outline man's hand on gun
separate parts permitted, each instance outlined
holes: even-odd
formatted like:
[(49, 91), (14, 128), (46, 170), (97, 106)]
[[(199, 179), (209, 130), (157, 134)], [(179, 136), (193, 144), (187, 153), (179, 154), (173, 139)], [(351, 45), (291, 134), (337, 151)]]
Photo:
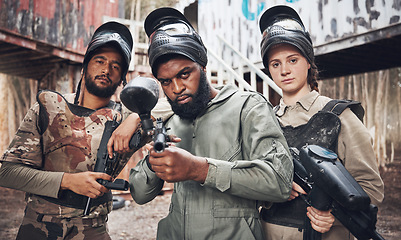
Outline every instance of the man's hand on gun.
[(110, 190), (105, 187), (96, 180), (101, 179), (112, 181), (112, 177), (105, 173), (94, 172), (88, 171), (87, 172), (73, 173), (64, 173), (61, 183), (61, 189), (67, 189), (72, 191), (78, 194), (86, 196), (92, 198), (96, 198), (102, 195)]
[(121, 123), (113, 133), (107, 144), (107, 148), (109, 155), (110, 158), (114, 157), (113, 156), (113, 151), (121, 154), (122, 153), (129, 152), (130, 150), (129, 144), (131, 139), (131, 138), (138, 129), (141, 120), (140, 119), (138, 114), (134, 113), (132, 113)]
[(149, 162), (153, 170), (158, 177), (168, 182), (176, 182), (188, 180), (192, 180), (197, 181), (203, 183), (206, 178), (208, 170), (208, 164), (205, 158), (195, 156), (183, 149), (176, 147), (173, 142), (178, 142), (182, 140), (181, 139), (170, 135), (170, 139), (173, 143), (169, 143), (169, 147), (164, 149), (164, 151), (158, 153), (153, 149), (153, 145), (149, 144), (146, 147), (149, 152)]

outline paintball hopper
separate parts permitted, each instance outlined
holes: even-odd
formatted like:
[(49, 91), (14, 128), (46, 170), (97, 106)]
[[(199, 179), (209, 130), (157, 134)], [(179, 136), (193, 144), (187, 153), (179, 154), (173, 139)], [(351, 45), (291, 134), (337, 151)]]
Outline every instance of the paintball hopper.
[(307, 145), (300, 150), (300, 161), (312, 178), (315, 184), (333, 199), (347, 209), (354, 210), (359, 210), (368, 208), (370, 203), (370, 198), (337, 158), (337, 156), (333, 151), (316, 145)]
[(155, 106), (158, 100), (159, 96), (159, 86), (156, 80), (151, 78), (144, 77), (138, 76), (129, 82), (123, 89), (120, 94), (120, 98), (125, 107), (126, 107), (131, 111), (136, 113), (140, 116), (143, 130), (148, 132), (153, 130), (153, 123), (150, 112)]
[[(354, 235), (356, 239), (362, 239), (385, 240), (376, 230), (377, 215), (378, 209), (375, 205), (370, 204), (370, 199), (368, 195), (345, 168), (339, 160), (337, 154), (329, 149), (316, 145), (306, 145), (299, 150), (299, 159), (294, 157), (294, 170), (300, 174), (294, 174), (294, 176), (299, 176), (312, 185), (312, 187), (307, 186), (304, 190), (309, 190), (308, 197), (308, 203), (312, 206), (320, 210), (326, 210), (331, 209), (331, 213)], [(305, 221), (305, 229), (303, 239), (321, 239), (321, 233), (314, 230), (311, 226), (309, 221)], [(300, 161), (302, 167), (304, 167), (305, 172), (298, 171), (296, 162)], [(302, 176), (306, 171), (307, 177)]]

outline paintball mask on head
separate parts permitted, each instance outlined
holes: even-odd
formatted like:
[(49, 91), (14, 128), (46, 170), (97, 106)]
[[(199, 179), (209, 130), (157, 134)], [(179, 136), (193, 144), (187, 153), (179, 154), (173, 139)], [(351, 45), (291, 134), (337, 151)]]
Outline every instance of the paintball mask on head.
[(150, 42), (148, 51), (150, 67), (151, 66), (153, 75), (156, 76), (156, 65), (157, 59), (164, 55), (173, 54), (182, 55), (198, 63), (202, 66), (205, 67), (207, 63), (207, 51), (200, 37), (189, 22), (182, 13), (175, 9), (166, 7), (157, 9), (149, 14), (145, 20), (145, 31), (149, 38)]
[(125, 25), (115, 22), (107, 22), (99, 27), (95, 32), (88, 46), (86, 53), (85, 53), (83, 65), (86, 66), (94, 54), (97, 49), (107, 44), (114, 47), (120, 51), (122, 55), (125, 62), (122, 69), (122, 79), (125, 84), (125, 79), (131, 59), (131, 52), (133, 47), (133, 43), (132, 36), (129, 30)]
[[(105, 46), (110, 46), (114, 47), (119, 50), (122, 55), (125, 62), (122, 68), (122, 79), (124, 86), (126, 83), (126, 77), (131, 59), (131, 53), (133, 46), (133, 41), (132, 36), (129, 30), (125, 25), (115, 22), (108, 22), (98, 27), (92, 37), (91, 41), (88, 45), (87, 50), (84, 56), (83, 66), (85, 70), (90, 60), (93, 56), (98, 48)], [(81, 87), (82, 79), (81, 79), (78, 85), (74, 102), (76, 104), (78, 104), (78, 100), (80, 96)]]
[(284, 43), (292, 45), (299, 49), (304, 57), (311, 63), (314, 61), (314, 55), (312, 41), (308, 32), (306, 31), (301, 19), (295, 10), (287, 6), (280, 6), (282, 5), (270, 8), (264, 12), (260, 19), (259, 24), (261, 32), (263, 35), (261, 43), (261, 54), (264, 66), (268, 69), (268, 59), (267, 59), (269, 50), (275, 45)]

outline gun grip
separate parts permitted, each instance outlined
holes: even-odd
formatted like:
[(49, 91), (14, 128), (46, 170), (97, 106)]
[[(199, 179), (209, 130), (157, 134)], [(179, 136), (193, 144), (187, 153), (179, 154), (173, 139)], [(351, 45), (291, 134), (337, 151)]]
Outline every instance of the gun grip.
[(117, 179), (113, 182), (109, 182), (108, 180), (105, 184), (102, 184), (109, 189), (118, 190), (120, 190), (125, 191), (129, 189), (129, 184), (126, 180), (122, 179)]
[(322, 211), (326, 211), (330, 209), (331, 209), (333, 200), (332, 199), (328, 194), (316, 186), (310, 192), (309, 197), (311, 205), (315, 208)]

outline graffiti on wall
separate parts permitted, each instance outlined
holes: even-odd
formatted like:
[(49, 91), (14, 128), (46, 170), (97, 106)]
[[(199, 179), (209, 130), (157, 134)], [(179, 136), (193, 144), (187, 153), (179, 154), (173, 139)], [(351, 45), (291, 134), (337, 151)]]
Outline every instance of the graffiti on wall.
[(306, 27), (310, 33), (315, 46), (318, 46), (349, 37), (354, 36), (378, 29), (401, 23), (401, 4), (396, 3), (400, 1), (373, 1), (369, 0), (353, 1), (298, 0), (238, 0), (224, 1), (198, 0), (198, 26), (199, 32), (207, 46), (212, 49), (219, 49), (220, 47), (216, 36), (220, 35), (234, 46), (238, 50), (254, 62), (260, 62), (260, 53), (259, 44), (261, 39), (261, 35), (258, 26), (258, 19), (265, 10), (275, 5), (287, 5), (293, 7), (300, 15)]
[[(249, 9), (249, 5), (252, 0), (242, 0), (242, 12), (244, 16), (247, 20), (254, 21), (258, 19), (260, 15), (266, 8), (265, 9), (266, 3), (264, 2), (258, 2), (257, 5), (257, 9), (256, 11), (252, 11)], [(293, 3), (298, 1), (300, 0), (286, 0), (286, 2), (291, 3)]]
[(250, 11), (249, 6), (249, 0), (243, 0), (242, 3), (242, 12), (244, 16), (247, 20), (253, 21), (257, 19), (264, 9), (265, 7), (265, 3), (263, 2), (257, 3), (257, 11), (255, 12)]

